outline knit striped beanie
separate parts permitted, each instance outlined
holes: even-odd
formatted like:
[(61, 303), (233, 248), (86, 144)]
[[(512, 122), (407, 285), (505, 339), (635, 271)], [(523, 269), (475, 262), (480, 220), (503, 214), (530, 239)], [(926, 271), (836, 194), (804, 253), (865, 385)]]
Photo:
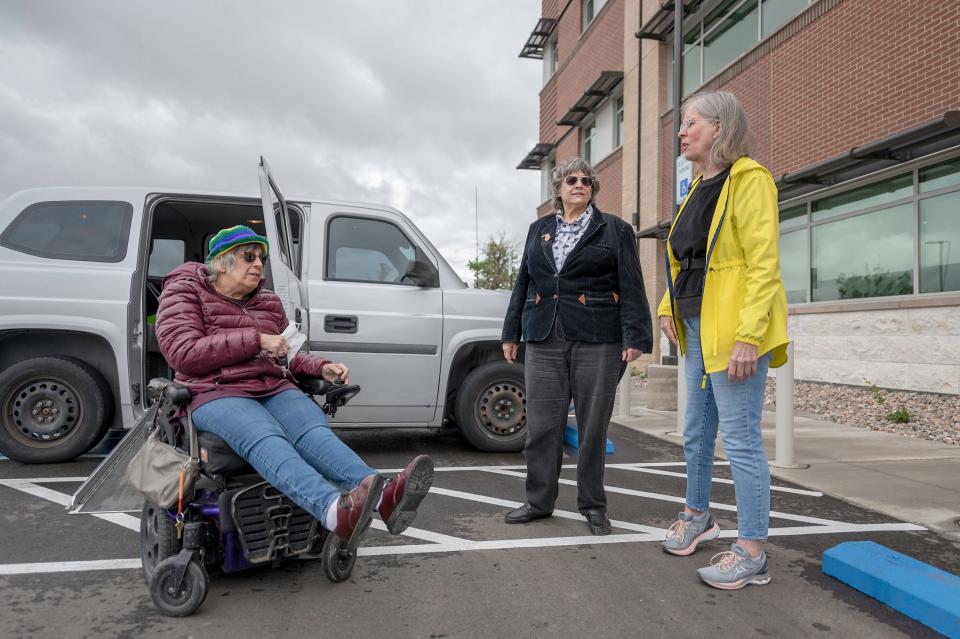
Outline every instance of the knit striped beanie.
[(238, 225), (233, 227), (220, 230), (209, 240), (206, 261), (208, 263), (218, 256), (235, 247), (243, 244), (254, 243), (262, 244), (264, 255), (269, 255), (269, 244), (267, 238), (259, 235), (248, 226)]

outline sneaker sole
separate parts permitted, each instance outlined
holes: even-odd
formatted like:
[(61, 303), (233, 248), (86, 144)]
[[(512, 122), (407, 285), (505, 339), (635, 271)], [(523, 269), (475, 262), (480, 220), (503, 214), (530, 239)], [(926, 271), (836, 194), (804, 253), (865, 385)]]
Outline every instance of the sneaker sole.
[(360, 517), (356, 526), (350, 537), (346, 542), (346, 547), (348, 551), (352, 552), (356, 550), (363, 535), (369, 527), (371, 522), (375, 506), (381, 494), (384, 482), (384, 478), (381, 474), (376, 474), (368, 492), (367, 498), (364, 502)]
[(416, 516), (418, 507), (428, 492), (432, 484), (434, 469), (432, 459), (425, 457), (416, 461), (409, 476), (403, 495), (385, 524), (391, 534), (400, 534), (412, 523)]
[(726, 590), (737, 590), (743, 588), (748, 585), (754, 585), (761, 586), (769, 584), (771, 577), (767, 574), (763, 575), (753, 575), (734, 582), (727, 583), (715, 582), (710, 581), (701, 577), (704, 582), (709, 585), (716, 588)]
[(719, 537), (720, 532), (720, 528), (715, 522), (713, 527), (705, 531), (695, 538), (686, 548), (680, 549), (671, 549), (660, 547), (667, 553), (677, 556), (688, 556), (694, 552), (699, 544), (707, 541), (711, 541)]

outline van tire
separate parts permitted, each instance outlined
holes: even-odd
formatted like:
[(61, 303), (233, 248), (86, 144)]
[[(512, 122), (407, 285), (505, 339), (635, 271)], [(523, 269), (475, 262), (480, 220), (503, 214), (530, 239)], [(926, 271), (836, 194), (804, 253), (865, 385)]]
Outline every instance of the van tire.
[(524, 370), (522, 365), (501, 361), (487, 363), (479, 366), (468, 374), (457, 393), (455, 405), (456, 421), (463, 435), (472, 446), (484, 452), (517, 452), (523, 450), (526, 437), (526, 396), (524, 380)]
[[(89, 450), (101, 440), (110, 426), (113, 410), (113, 397), (109, 386), (97, 370), (83, 361), (68, 357), (48, 356), (24, 360), (9, 367), (0, 374), (0, 452), (12, 459), (24, 463), (54, 463), (70, 461)], [(37, 417), (37, 412), (49, 411)]]

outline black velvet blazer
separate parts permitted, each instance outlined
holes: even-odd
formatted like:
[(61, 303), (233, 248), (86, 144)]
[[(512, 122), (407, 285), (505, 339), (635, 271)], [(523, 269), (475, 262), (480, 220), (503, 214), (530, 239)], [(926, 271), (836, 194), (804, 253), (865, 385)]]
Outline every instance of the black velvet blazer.
[(541, 341), (548, 337), (558, 316), (566, 339), (590, 342), (620, 342), (623, 348), (633, 348), (645, 352), (652, 352), (652, 327), (633, 228), (619, 217), (595, 209), (587, 228), (557, 273), (552, 244), (556, 235), (556, 214), (551, 214), (534, 221), (529, 229), (519, 270), (504, 322), (501, 340), (506, 342)]

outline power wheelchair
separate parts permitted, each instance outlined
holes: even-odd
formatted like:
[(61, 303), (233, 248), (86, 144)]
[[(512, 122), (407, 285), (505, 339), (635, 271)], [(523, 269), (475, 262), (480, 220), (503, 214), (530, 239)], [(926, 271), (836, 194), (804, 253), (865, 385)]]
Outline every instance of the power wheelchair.
[[(205, 599), (209, 582), (208, 569), (215, 568), (224, 573), (231, 573), (266, 564), (276, 564), (296, 558), (321, 559), (325, 574), (334, 583), (350, 577), (356, 557), (356, 549), (321, 527), (320, 522), (264, 480), (220, 438), (208, 432), (197, 432), (201, 473), (193, 496), (178, 515), (178, 508), (165, 509), (148, 502), (143, 505), (140, 530), (140, 551), (144, 578), (156, 607), (168, 616), (187, 616), (196, 611)], [(178, 417), (191, 400), (191, 393), (184, 385), (162, 378), (150, 380), (147, 393), (155, 403), (150, 429), (161, 428), (159, 438), (186, 451), (193, 426), (189, 417)], [(301, 390), (312, 396), (325, 396), (323, 410), (331, 417), (360, 391), (360, 387), (311, 378), (299, 384)]]

